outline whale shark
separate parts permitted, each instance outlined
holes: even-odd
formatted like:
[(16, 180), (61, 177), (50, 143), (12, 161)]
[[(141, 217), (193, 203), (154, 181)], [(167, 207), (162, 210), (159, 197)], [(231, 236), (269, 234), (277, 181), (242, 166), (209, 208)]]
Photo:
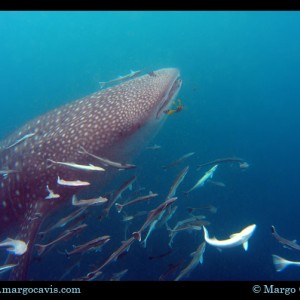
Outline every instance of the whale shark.
[[(24, 241), (28, 248), (26, 253), (18, 257), (11, 255), (7, 261), (11, 264), (18, 264), (10, 273), (9, 280), (26, 280), (33, 246), (36, 235), (43, 221), (56, 210), (71, 199), (73, 195), (90, 187), (84, 186), (68, 186), (58, 184), (57, 177), (69, 181), (85, 181), (103, 188), (119, 171), (114, 168), (105, 167), (105, 171), (97, 172), (76, 168), (69, 168), (68, 164), (87, 166), (99, 164), (97, 159), (82, 152), (82, 148), (96, 156), (104, 157), (112, 161), (129, 163), (160, 129), (166, 118), (163, 111), (170, 106), (180, 89), (182, 83), (179, 70), (175, 68), (164, 68), (146, 74), (106, 89), (101, 90), (52, 110), (30, 121), (0, 142), (0, 170), (14, 170), (14, 172), (4, 172), (0, 180), (0, 238), (4, 239), (8, 237)], [(49, 164), (49, 161), (63, 162), (67, 164)], [(56, 197), (48, 197), (50, 189)]]

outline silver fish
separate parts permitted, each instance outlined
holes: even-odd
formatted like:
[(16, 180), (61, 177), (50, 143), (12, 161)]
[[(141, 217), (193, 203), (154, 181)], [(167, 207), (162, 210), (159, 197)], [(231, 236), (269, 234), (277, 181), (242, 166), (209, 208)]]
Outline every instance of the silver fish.
[(120, 281), (123, 276), (125, 276), (125, 275), (128, 271), (128, 269), (124, 269), (124, 270), (117, 273), (114, 273), (110, 279), (109, 281)]
[(72, 246), (75, 248), (71, 251), (65, 251), (65, 252), (68, 258), (71, 255), (79, 253), (84, 253), (89, 251), (93, 251), (97, 250), (97, 251), (105, 244), (110, 240), (110, 236), (106, 236), (108, 235), (104, 236), (98, 237), (84, 244), (76, 246)]
[(115, 203), (122, 195), (123, 192), (127, 189), (128, 189), (132, 190), (132, 186), (135, 181), (136, 181), (137, 177), (134, 175), (124, 182), (116, 191), (113, 196), (107, 203), (105, 207), (102, 211), (101, 214), (101, 218), (105, 218), (108, 215), (111, 208)]
[(46, 229), (42, 232), (39, 232), (39, 235), (42, 237), (47, 233), (57, 228), (61, 228), (65, 226), (69, 223), (76, 218), (80, 216), (85, 212), (86, 208), (87, 207), (83, 207), (85, 208), (77, 209), (65, 217), (62, 218), (53, 225), (52, 225)]
[(137, 198), (123, 204), (115, 203), (115, 205), (117, 209), (118, 213), (120, 213), (124, 207), (130, 205), (145, 201), (149, 201), (148, 200), (156, 197), (159, 195), (156, 193), (152, 193), (152, 192), (147, 195), (138, 197)]
[(94, 276), (100, 272), (101, 272), (102, 269), (110, 263), (116, 261), (119, 256), (125, 251), (128, 251), (130, 247), (135, 240), (135, 239), (136, 238), (132, 237), (127, 240), (122, 242), (122, 245), (114, 252), (108, 257), (100, 267), (93, 271), (88, 273), (88, 274), (81, 278), (81, 280), (88, 280), (88, 278), (94, 278)]
[(131, 79), (138, 76), (143, 71), (136, 71), (130, 70), (130, 73), (126, 75), (122, 76), (119, 76), (118, 78), (105, 82), (99, 82), (101, 88), (103, 88), (107, 85), (114, 84), (112, 83), (117, 83), (125, 81), (129, 79)]
[(100, 196), (101, 197), (90, 199), (84, 199), (78, 200), (76, 196), (77, 195), (73, 195), (72, 200), (72, 205), (77, 206), (84, 206), (97, 205), (106, 203), (109, 200)]
[(52, 246), (63, 240), (66, 240), (80, 233), (83, 229), (87, 227), (87, 224), (82, 224), (78, 226), (69, 230), (67, 230), (59, 236), (59, 237), (52, 241), (47, 244), (35, 244), (35, 245), (37, 249), (39, 257), (40, 256), (44, 253), (46, 249), (48, 249)]
[(90, 183), (86, 181), (77, 180), (73, 181), (69, 181), (61, 179), (58, 175), (57, 182), (57, 184), (67, 186), (76, 186), (74, 187), (82, 186), (86, 186), (90, 185)]
[(274, 226), (273, 225), (271, 226), (272, 234), (276, 239), (278, 242), (291, 249), (300, 250), (300, 245), (297, 244), (295, 240), (294, 241), (288, 240), (280, 236), (277, 232)]
[(88, 152), (86, 149), (81, 146), (80, 148), (81, 150), (77, 152), (84, 154), (86, 154), (102, 162), (105, 166), (110, 166), (119, 169), (129, 169), (136, 168), (136, 165), (123, 163), (115, 162), (103, 157), (97, 156), (93, 154)]
[(74, 163), (70, 163), (66, 162), (55, 161), (51, 159), (46, 159), (49, 161), (53, 164), (57, 164), (81, 170), (92, 171), (105, 171), (105, 169), (101, 167), (92, 165), (93, 164), (86, 165), (82, 165)]
[(169, 192), (166, 198), (167, 199), (172, 197), (176, 195), (176, 191), (178, 187), (184, 179), (189, 169), (189, 166), (186, 166), (177, 176), (171, 187)]
[(237, 157), (226, 157), (228, 158), (223, 158), (214, 160), (206, 163), (201, 164), (197, 166), (197, 170), (200, 170), (202, 167), (210, 165), (214, 165), (222, 163), (229, 163), (236, 162), (240, 164), (243, 163), (245, 163), (244, 159)]
[(25, 140), (35, 135), (36, 135), (37, 132), (33, 132), (35, 133), (29, 133), (24, 136), (20, 138), (10, 145), (6, 147), (5, 146), (5, 150), (6, 150), (15, 146)]
[(298, 266), (299, 268), (300, 264), (300, 261), (293, 261), (287, 260), (277, 255), (272, 254), (273, 262), (275, 268), (277, 272), (281, 272), (283, 270), (287, 267), (291, 265)]
[(195, 154), (195, 152), (192, 152), (188, 153), (182, 156), (176, 160), (164, 166), (161, 167), (164, 169), (166, 169), (176, 166), (186, 159)]
[(161, 146), (156, 144), (155, 145), (146, 147), (145, 149), (148, 150), (157, 150), (161, 148)]
[(1, 274), (5, 272), (10, 270), (16, 266), (16, 264), (6, 264), (8, 265), (4, 265), (0, 266), (0, 272)]
[(201, 243), (195, 252), (191, 253), (192, 258), (193, 257), (191, 261), (188, 265), (189, 266), (185, 267), (175, 279), (174, 281), (177, 281), (184, 277), (188, 276), (199, 264), (200, 262), (202, 265), (203, 261), (203, 255), (205, 251), (206, 246), (206, 242), (205, 241)]
[(177, 199), (177, 197), (175, 197), (167, 200), (161, 204), (156, 208), (151, 211), (150, 212), (145, 222), (142, 226), (137, 232), (133, 232), (132, 235), (133, 237), (139, 241), (141, 241), (141, 232), (147, 228), (154, 220), (162, 216), (162, 212), (169, 206), (174, 203)]
[(203, 175), (192, 188), (187, 191), (186, 193), (188, 193), (204, 185), (205, 182), (210, 178), (212, 178), (214, 173), (218, 166), (219, 165), (215, 165)]

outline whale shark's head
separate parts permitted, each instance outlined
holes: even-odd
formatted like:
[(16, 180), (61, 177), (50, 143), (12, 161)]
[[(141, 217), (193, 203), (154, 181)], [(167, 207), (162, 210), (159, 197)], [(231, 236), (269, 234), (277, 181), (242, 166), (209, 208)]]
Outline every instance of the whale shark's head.
[[(176, 96), (181, 86), (181, 82), (179, 70), (174, 68), (165, 68), (147, 74), (108, 89), (101, 91), (101, 98), (107, 98), (107, 115), (114, 115), (113, 125), (125, 134), (126, 130), (132, 133), (136, 130), (144, 126), (150, 122), (158, 122), (165, 117), (164, 111), (166, 110)], [(114, 97), (110, 96), (113, 91)], [(109, 129), (113, 129), (111, 125)]]
[[(149, 137), (154, 136), (166, 118), (165, 110), (172, 104), (172, 101), (176, 96), (181, 86), (181, 82), (179, 70), (175, 68), (166, 68), (155, 71), (118, 85), (101, 91), (95, 95), (99, 100), (95, 108), (98, 106), (101, 123), (102, 135), (98, 140), (102, 148), (113, 147), (117, 142), (117, 147), (124, 152), (128, 144), (132, 146), (130, 150), (140, 148), (136, 145), (142, 145), (144, 142), (149, 141)], [(109, 152), (113, 156), (113, 150)], [(122, 145), (125, 140), (126, 146)]]

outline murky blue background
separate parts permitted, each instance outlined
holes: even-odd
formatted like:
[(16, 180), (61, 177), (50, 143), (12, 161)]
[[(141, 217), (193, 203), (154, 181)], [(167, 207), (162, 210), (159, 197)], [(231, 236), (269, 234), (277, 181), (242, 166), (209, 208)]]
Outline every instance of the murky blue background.
[[(300, 63), (300, 12), (131, 12), (0, 12), (0, 19), (0, 77), (0, 139), (4, 137), (32, 118), (58, 106), (86, 95), (99, 89), (98, 81), (106, 81), (128, 73), (130, 69), (150, 71), (165, 67), (176, 67), (180, 69), (183, 83), (179, 96), (186, 108), (180, 113), (170, 116), (157, 137), (151, 142), (163, 146), (159, 151), (144, 151), (134, 162), (141, 166), (136, 184), (165, 196), (177, 173), (188, 163), (191, 169), (178, 191), (178, 211), (170, 223), (172, 227), (180, 220), (188, 217), (186, 207), (210, 203), (219, 208), (216, 214), (207, 214), (209, 233), (222, 240), (252, 223), (258, 224), (246, 253), (241, 246), (220, 252), (208, 244), (204, 256), (204, 263), (192, 272), (188, 280), (299, 280), (300, 270), (292, 266), (278, 274), (273, 267), (271, 254), (277, 254), (288, 259), (300, 261), (300, 252), (284, 249), (271, 235), (270, 225), (274, 225), (281, 235), (291, 240), (300, 238), (300, 191), (299, 184), (300, 148), (299, 129), (300, 87), (299, 83)], [(124, 237), (124, 223), (113, 207), (110, 218), (103, 223), (94, 219), (84, 237), (60, 245), (39, 261), (34, 260), (30, 274), (32, 279), (58, 279), (77, 258), (82, 258), (80, 269), (76, 268), (65, 279), (71, 279), (85, 274), (101, 264), (120, 244)], [(103, 279), (109, 279), (112, 273), (129, 268), (124, 280), (157, 280), (169, 265), (184, 260), (181, 269), (190, 261), (190, 255), (203, 240), (203, 232), (181, 233), (175, 239), (172, 253), (164, 258), (149, 261), (148, 256), (164, 253), (168, 250), (168, 233), (164, 228), (153, 232), (146, 249), (141, 248), (137, 242), (133, 244), (128, 254), (104, 269)], [(205, 171), (196, 171), (197, 164), (228, 156), (243, 157), (251, 166), (242, 172), (237, 165), (221, 165), (215, 173), (214, 180), (224, 182), (224, 188), (208, 184), (185, 197), (182, 192), (192, 186)], [(67, 260), (62, 251), (96, 236), (109, 233), (114, 239), (99, 253), (93, 253)], [(164, 171), (161, 166), (192, 150), (197, 153), (178, 167)], [(162, 199), (130, 208), (127, 213), (153, 209)], [(122, 174), (108, 189), (116, 188), (131, 175)], [(129, 227), (128, 235), (139, 227), (144, 220), (145, 215)], [(176, 273), (168, 278), (173, 280)]]

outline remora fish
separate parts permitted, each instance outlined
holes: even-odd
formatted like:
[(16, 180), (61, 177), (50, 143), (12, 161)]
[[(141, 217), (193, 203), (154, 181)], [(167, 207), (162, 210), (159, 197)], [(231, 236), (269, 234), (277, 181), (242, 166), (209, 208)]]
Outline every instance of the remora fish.
[(144, 149), (148, 150), (157, 150), (161, 148), (161, 146), (156, 144), (152, 145), (154, 146), (149, 146)]
[(153, 198), (158, 196), (158, 194), (156, 193), (151, 193), (151, 192), (147, 195), (146, 195), (138, 197), (137, 198), (123, 204), (115, 203), (115, 205), (117, 209), (118, 213), (120, 213), (124, 207), (130, 205), (141, 202), (146, 201)]
[(248, 241), (249, 239), (252, 235), (257, 225), (253, 224), (252, 224), (243, 229), (241, 232), (230, 235), (230, 238), (226, 240), (218, 240), (215, 238), (210, 238), (207, 230), (203, 225), (204, 235), (205, 241), (209, 244), (220, 249), (225, 248), (229, 248), (241, 245), (242, 245), (246, 252), (248, 248)]
[(92, 277), (92, 278), (96, 278), (94, 276), (100, 272), (105, 266), (114, 261), (116, 261), (119, 256), (125, 251), (129, 251), (129, 249), (131, 245), (135, 240), (135, 239), (136, 238), (132, 237), (125, 241), (122, 241), (122, 245), (114, 252), (108, 257), (100, 267), (95, 270), (90, 272), (86, 275), (85, 276), (80, 278), (82, 280), (87, 280)]
[(195, 152), (192, 152), (188, 153), (182, 156), (176, 160), (164, 166), (161, 167), (164, 169), (166, 169), (176, 166), (189, 157), (195, 154)]
[(241, 164), (245, 163), (245, 160), (241, 158), (237, 157), (230, 157), (226, 158), (216, 159), (216, 160), (201, 164), (197, 166), (197, 170), (205, 166), (218, 164), (223, 163), (229, 163), (236, 162), (240, 164), (243, 163)]
[(175, 279), (174, 281), (177, 281), (184, 277), (188, 276), (197, 266), (200, 262), (202, 265), (203, 261), (203, 255), (205, 251), (206, 243), (204, 240), (199, 246), (196, 251), (190, 254), (193, 257), (191, 261), (188, 265), (189, 266), (185, 267)]
[(167, 196), (167, 200), (168, 199), (176, 195), (176, 191), (178, 187), (184, 179), (189, 169), (189, 166), (186, 166), (177, 176), (171, 187), (169, 192)]
[(191, 215), (194, 211), (199, 210), (206, 210), (212, 213), (216, 213), (217, 212), (217, 208), (215, 206), (209, 204), (205, 205), (198, 207), (188, 207), (187, 210)]
[(0, 266), (0, 274), (1, 274), (9, 270), (10, 270), (16, 266), (16, 264), (9, 264), (11, 265), (6, 265)]
[(35, 244), (35, 245), (37, 248), (38, 254), (39, 256), (43, 254), (45, 251), (45, 250), (59, 242), (63, 240), (67, 240), (75, 235), (79, 234), (83, 229), (87, 227), (87, 224), (83, 224), (76, 227), (69, 230), (69, 229), (67, 230), (59, 236), (59, 237), (52, 241), (47, 244)]
[(109, 213), (111, 208), (115, 203), (122, 195), (122, 194), (127, 188), (131, 190), (132, 190), (132, 184), (136, 181), (137, 177), (134, 175), (123, 183), (117, 190), (109, 200), (106, 204), (104, 209), (102, 210), (101, 214), (101, 218), (105, 218)]
[[(179, 70), (170, 68), (155, 71), (156, 76), (145, 75), (93, 94), (55, 109), (27, 123), (0, 143), (0, 149), (12, 144), (31, 133), (36, 132), (30, 139), (30, 143), (26, 140), (0, 153), (0, 169), (6, 168), (20, 171), (7, 177), (6, 181), (1, 181), (0, 198), (0, 233), (28, 242), (28, 251), (21, 257), (10, 257), (8, 263), (17, 264), (10, 274), (10, 280), (25, 280), (35, 237), (41, 223), (47, 216), (67, 202), (74, 193), (74, 189), (56, 184), (57, 176), (71, 180), (78, 180), (78, 170), (71, 168), (46, 167), (48, 158), (58, 161), (75, 161), (80, 165), (90, 165), (90, 157), (84, 156), (78, 152), (81, 145), (89, 152), (101, 157), (109, 157), (114, 161), (129, 161), (144, 148), (146, 142), (156, 134), (167, 117), (162, 111), (171, 105), (181, 86)], [(118, 171), (109, 170), (109, 172), (80, 172), (80, 179), (91, 182), (97, 181), (97, 188), (103, 187), (117, 175)], [(48, 195), (46, 184), (54, 190), (61, 198), (45, 200)], [(40, 217), (36, 218), (37, 212)]]
[(73, 163), (64, 162), (56, 161), (49, 159), (47, 160), (49, 161), (53, 164), (63, 165), (64, 166), (76, 169), (90, 171), (104, 171), (106, 170), (101, 167), (92, 165), (93, 164), (85, 165), (84, 165)]
[(124, 269), (124, 270), (117, 273), (114, 273), (110, 279), (109, 281), (120, 281), (123, 276), (127, 273), (128, 269)]
[(129, 169), (136, 168), (136, 165), (123, 163), (115, 162), (110, 160), (106, 158), (100, 157), (86, 151), (85, 148), (81, 147), (80, 146), (81, 150), (80, 149), (79, 153), (86, 154), (98, 160), (104, 164), (105, 166), (109, 166), (114, 167), (120, 169)]
[(203, 186), (206, 181), (210, 178), (212, 178), (214, 173), (218, 166), (219, 165), (215, 165), (203, 175), (192, 188), (185, 192), (186, 193), (188, 193), (197, 188)]
[(156, 208), (149, 212), (148, 216), (145, 222), (142, 226), (137, 232), (133, 232), (132, 235), (133, 237), (139, 241), (141, 241), (141, 235), (142, 231), (146, 229), (153, 221), (158, 219), (162, 216), (162, 212), (169, 206), (173, 204), (177, 199), (177, 197), (175, 197), (167, 200), (161, 204)]
[(279, 272), (283, 270), (290, 265), (300, 266), (300, 262), (298, 261), (290, 261), (283, 258), (279, 256), (272, 254), (273, 262), (275, 268), (277, 272)]
[(57, 184), (67, 186), (73, 186), (75, 187), (86, 186), (90, 185), (90, 183), (86, 181), (77, 180), (73, 181), (64, 180), (62, 179), (58, 176), (57, 180)]
[(99, 204), (103, 204), (107, 202), (109, 200), (106, 198), (104, 198), (100, 196), (98, 198), (88, 199), (84, 199), (78, 200), (76, 196), (77, 195), (73, 195), (72, 200), (72, 205), (77, 206), (87, 206)]
[(20, 138), (10, 145), (5, 147), (5, 151), (6, 150), (15, 146), (25, 140), (35, 135), (37, 133), (35, 132), (33, 133), (29, 133), (24, 136)]
[(78, 253), (82, 253), (94, 250), (98, 250), (102, 248), (103, 245), (107, 243), (110, 239), (110, 236), (102, 236), (97, 238), (96, 238), (84, 244), (76, 246), (73, 247), (75, 248), (71, 251), (65, 251), (65, 252), (68, 258), (71, 255)]
[(39, 235), (43, 237), (45, 234), (53, 230), (53, 229), (60, 228), (64, 227), (66, 225), (73, 220), (79, 216), (83, 214), (86, 209), (86, 207), (83, 208), (79, 209), (78, 209), (74, 211), (70, 214), (65, 217), (62, 218), (57, 222), (53, 225), (52, 225), (46, 229), (42, 232), (39, 232)]
[(172, 244), (174, 239), (178, 232), (188, 230), (201, 230), (202, 227), (200, 226), (205, 225), (209, 225), (209, 222), (205, 220), (205, 216), (200, 215), (196, 216), (193, 216), (190, 218), (180, 221), (177, 222), (177, 223), (172, 230), (167, 224), (167, 230), (170, 231), (169, 237), (171, 238), (168, 245), (172, 248)]
[(271, 226), (272, 234), (277, 240), (279, 242), (285, 246), (292, 249), (299, 250), (300, 250), (300, 245), (297, 244), (295, 240), (293, 241), (288, 240), (278, 235), (278, 234), (274, 226)]
[(130, 70), (130, 73), (126, 75), (122, 76), (119, 76), (118, 78), (105, 82), (99, 82), (101, 88), (103, 88), (107, 85), (111, 85), (110, 84), (122, 82), (126, 80), (131, 79), (138, 76), (142, 72), (141, 70), (137, 71)]

